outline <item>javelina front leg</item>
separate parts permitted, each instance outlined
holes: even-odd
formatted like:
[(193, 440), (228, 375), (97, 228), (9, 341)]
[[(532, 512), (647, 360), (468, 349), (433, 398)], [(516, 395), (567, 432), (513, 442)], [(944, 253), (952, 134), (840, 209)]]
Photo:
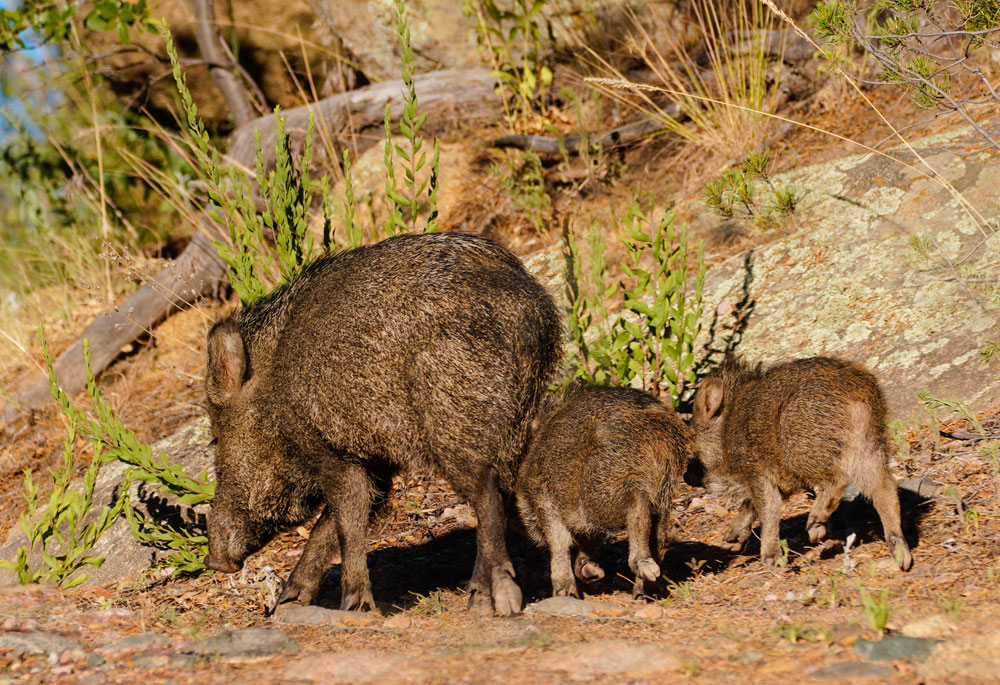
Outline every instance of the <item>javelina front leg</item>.
[(750, 498), (745, 498), (741, 504), (736, 516), (727, 531), (720, 546), (722, 549), (733, 552), (740, 552), (751, 534), (755, 515), (754, 507)]
[(647, 593), (651, 590), (651, 586), (660, 576), (660, 567), (653, 558), (650, 549), (651, 517), (648, 499), (640, 494), (635, 497), (634, 502), (627, 514), (626, 525), (629, 538), (629, 567), (635, 575), (633, 590), (633, 596), (639, 596)]
[(779, 489), (768, 480), (761, 478), (754, 483), (751, 493), (752, 504), (761, 522), (761, 558), (763, 563), (770, 567), (777, 567), (780, 554), (779, 537), (780, 518), (783, 500)]
[(872, 501), (882, 521), (886, 543), (894, 559), (901, 570), (906, 571), (912, 566), (912, 556), (901, 530), (900, 510), (897, 485), (890, 473), (886, 472), (878, 483), (873, 487), (867, 488), (869, 492), (864, 492)]
[(370, 483), (363, 467), (356, 463), (339, 464), (337, 477), (329, 485), (325, 493), (328, 499), (328, 507), (332, 507), (341, 551), (341, 610), (370, 610), (375, 608), (367, 565), (367, 545), (366, 532), (370, 507)]
[(328, 505), (324, 509), (311, 532), (300, 559), (293, 570), (274, 608), (286, 603), (309, 604), (315, 597), (324, 573), (332, 564), (337, 562), (340, 552), (336, 518)]
[(504, 507), (500, 495), (495, 471), (490, 466), (481, 477), (481, 487), (474, 503), (478, 519), (477, 534), (477, 553), (475, 565), (469, 587), (470, 591), (469, 609), (481, 614), (489, 614), (491, 607), (500, 615), (507, 616), (520, 612), (522, 604), (521, 591), (513, 579), (515, 574), (507, 553), (504, 539), (505, 525)]
[(833, 483), (824, 484), (816, 488), (816, 497), (806, 522), (806, 528), (810, 542), (815, 543), (824, 539), (828, 531), (826, 525), (829, 518), (838, 507), (845, 490), (849, 484), (849, 479), (841, 479)]

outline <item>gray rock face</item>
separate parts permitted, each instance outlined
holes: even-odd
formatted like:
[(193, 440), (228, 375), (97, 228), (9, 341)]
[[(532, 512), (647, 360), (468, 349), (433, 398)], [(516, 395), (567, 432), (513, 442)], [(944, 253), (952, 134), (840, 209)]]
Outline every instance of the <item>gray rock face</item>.
[(806, 677), (816, 680), (844, 680), (853, 681), (858, 679), (871, 678), (883, 679), (892, 677), (895, 673), (895, 669), (885, 665), (860, 662), (843, 662), (817, 669)]
[(0, 650), (21, 650), (25, 652), (40, 653), (61, 653), (67, 650), (77, 650), (82, 648), (78, 642), (54, 633), (36, 632), (28, 632), (24, 633), (8, 633), (0, 634)]
[(622, 640), (609, 640), (565, 646), (554, 650), (540, 660), (539, 665), (542, 670), (567, 673), (575, 677), (588, 677), (619, 674), (628, 678), (644, 678), (659, 674), (679, 672), (683, 670), (683, 663), (678, 657), (662, 646), (650, 644), (637, 644)]
[[(961, 131), (913, 142), (921, 156), (964, 197), (961, 201), (932, 179), (910, 151), (898, 148), (887, 153), (902, 163), (881, 156), (855, 155), (778, 176), (778, 182), (794, 184), (802, 197), (785, 236), (728, 260), (709, 271), (705, 289), (705, 312), (718, 314), (717, 330), (731, 331), (742, 301), (754, 303), (736, 349), (752, 360), (770, 363), (790, 358), (818, 355), (839, 356), (865, 364), (882, 380), (892, 415), (912, 420), (922, 413), (915, 393), (927, 387), (934, 396), (957, 399), (979, 409), (996, 399), (1000, 358), (984, 363), (978, 353), (987, 339), (997, 339), (1000, 303), (996, 286), (957, 278), (956, 270), (966, 276), (988, 270), (1000, 247), (1000, 233), (995, 231), (997, 217), (996, 188), (1000, 186), (1000, 167), (988, 154), (976, 150), (976, 139)], [(728, 336), (720, 333), (710, 345), (719, 360)], [(703, 335), (698, 345), (709, 344), (708, 335)], [(927, 248), (923, 257), (914, 244)]]
[(342, 625), (373, 626), (381, 623), (381, 619), (360, 611), (347, 611), (327, 608), (316, 605), (279, 605), (274, 617), (278, 621), (295, 624), (320, 625)]
[(181, 653), (209, 656), (217, 655), (225, 657), (238, 656), (265, 656), (281, 652), (297, 652), (301, 649), (296, 642), (279, 630), (274, 628), (257, 627), (233, 631), (229, 631), (180, 647)]
[(940, 641), (935, 639), (910, 637), (899, 635), (889, 635), (879, 641), (859, 640), (854, 646), (854, 653), (863, 658), (875, 661), (884, 661), (900, 659), (917, 660), (926, 658), (930, 652), (932, 647)]
[[(103, 585), (134, 575), (147, 568), (163, 553), (152, 547), (140, 545), (133, 537), (127, 522), (123, 517), (107, 530), (88, 554), (106, 560), (100, 568), (86, 567), (78, 573), (87, 573), (86, 585)], [(196, 476), (204, 470), (213, 475), (214, 449), (209, 446), (211, 435), (208, 417), (192, 422), (173, 435), (152, 445), (152, 455), (165, 454), (171, 463), (178, 464), (191, 476)], [(180, 504), (172, 497), (165, 497), (154, 489), (144, 484), (134, 484), (130, 494), (131, 500), (146, 516), (177, 525), (196, 525), (204, 528), (204, 517), (208, 507), (203, 505), (193, 508)], [(93, 508), (84, 525), (96, 519), (102, 507), (110, 507), (116, 501), (125, 470), (130, 467), (120, 462), (113, 462), (102, 467), (96, 486)], [(0, 559), (14, 559), (19, 548), (28, 542), (19, 526), (15, 526), (9, 539), (0, 548)], [(18, 583), (16, 574), (6, 569), (0, 569), (0, 586)], [(42, 563), (37, 554), (29, 562), (34, 569)]]

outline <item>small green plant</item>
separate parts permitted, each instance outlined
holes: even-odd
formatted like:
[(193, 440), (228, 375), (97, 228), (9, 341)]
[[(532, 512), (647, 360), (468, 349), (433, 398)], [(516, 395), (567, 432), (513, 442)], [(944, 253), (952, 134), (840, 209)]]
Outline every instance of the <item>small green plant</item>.
[(900, 419), (894, 419), (888, 422), (888, 427), (891, 441), (896, 448), (897, 454), (900, 460), (905, 460), (910, 455), (910, 448), (907, 436), (907, 429), (905, 423)]
[(889, 598), (890, 592), (887, 588), (880, 591), (877, 596), (872, 594), (865, 588), (859, 585), (859, 589), (862, 608), (866, 618), (873, 630), (875, 630), (880, 637), (883, 635), (891, 613), (890, 602)]
[(672, 601), (676, 599), (687, 602), (692, 601), (695, 595), (692, 583), (691, 581), (686, 581), (679, 583), (668, 578), (665, 578), (669, 591), (669, 596), (667, 601)]
[(538, 154), (529, 150), (521, 151), (521, 164), (517, 169), (510, 163), (494, 164), (491, 168), (491, 173), (500, 180), (501, 185), (510, 196), (515, 207), (526, 215), (538, 231), (542, 229), (551, 206), (551, 200), (546, 190), (541, 159)]
[[(15, 560), (0, 560), (0, 566), (16, 571), (20, 584), (47, 582), (71, 588), (87, 579), (89, 575), (81, 571), (87, 566), (100, 567), (105, 559), (88, 555), (101, 536), (121, 516), (126, 504), (120, 500), (111, 507), (103, 509), (97, 519), (86, 525), (82, 525), (93, 507), (97, 477), (107, 460), (102, 442), (91, 437), (93, 452), (80, 492), (71, 490), (70, 486), (76, 462), (77, 439), (89, 436), (89, 424), (61, 388), (52, 366), (47, 343), (42, 335), (43, 358), (49, 377), (51, 395), (57, 402), (67, 424), (67, 437), (64, 443), (62, 467), (50, 471), (53, 487), (43, 511), (39, 509), (39, 485), (34, 483), (30, 469), (25, 471), (23, 496), (27, 504), (27, 511), (21, 515), (20, 526), (27, 539), (27, 545), (19, 547)], [(44, 567), (30, 568), (35, 551), (39, 554)], [(84, 341), (84, 356), (89, 368), (89, 345)]]
[(980, 355), (984, 363), (988, 363), (997, 352), (1000, 351), (1000, 340), (987, 340), (980, 351)]
[(796, 645), (799, 641), (814, 642), (819, 642), (824, 640), (824, 636), (821, 631), (805, 628), (799, 623), (782, 622), (775, 631), (779, 638), (785, 639)]
[(959, 622), (965, 615), (967, 613), (963, 604), (961, 601), (953, 597), (942, 597), (939, 603), (939, 608), (952, 619)]
[(957, 414), (964, 417), (981, 435), (985, 437), (986, 433), (981, 423), (972, 411), (965, 404), (953, 399), (943, 399), (932, 396), (929, 390), (925, 388), (917, 392), (917, 397), (926, 408), (934, 412), (940, 409), (945, 409), (952, 413)]
[(970, 528), (974, 529), (977, 534), (979, 531), (979, 526), (981, 515), (979, 511), (972, 507), (967, 507), (963, 514), (964, 531), (968, 535)]
[(835, 607), (839, 606), (840, 600), (842, 596), (841, 592), (843, 583), (842, 573), (840, 569), (836, 569), (829, 577), (827, 581), (828, 589), (828, 595), (831, 606)]
[[(596, 228), (589, 233), (590, 255), (587, 270), (574, 235), (567, 233), (566, 238), (572, 270), (568, 282), (568, 324), (571, 340), (569, 363), (574, 378), (588, 383), (640, 387), (656, 395), (665, 394), (675, 408), (688, 384), (694, 382), (694, 341), (701, 328), (702, 297), (705, 269), (702, 243), (698, 244), (693, 256), (696, 270), (692, 284), (688, 284), (688, 264), (690, 257), (686, 226), (676, 226), (673, 213), (668, 211), (659, 222), (650, 220), (635, 204), (624, 214), (620, 231), (627, 256), (620, 266), (624, 276), (618, 284), (607, 286), (603, 239)], [(609, 302), (620, 297), (621, 311), (614, 317), (609, 317)]]
[(444, 613), (446, 610), (443, 599), (443, 591), (439, 590), (435, 590), (427, 594), (426, 596), (412, 591), (409, 593), (417, 600), (411, 612), (418, 616), (438, 616)]
[(697, 578), (701, 574), (701, 570), (707, 562), (707, 560), (699, 560), (693, 557), (688, 561), (684, 563), (691, 571), (693, 576)]
[(797, 190), (789, 184), (775, 186), (768, 173), (769, 149), (753, 151), (742, 160), (739, 167), (728, 169), (718, 179), (705, 183), (704, 194), (706, 205), (722, 217), (728, 219), (736, 218), (751, 222), (759, 228), (764, 230), (777, 227), (792, 214), (799, 199)]
[(997, 489), (1000, 489), (1000, 441), (994, 440), (983, 442), (980, 448), (980, 453), (985, 457), (990, 459), (992, 475)]
[[(424, 141), (419, 132), (426, 120), (426, 114), (418, 115), (418, 100), (413, 75), (413, 58), (404, 0), (395, 0), (394, 6), (397, 20), (397, 35), (401, 49), (401, 74), (404, 85), (404, 105), (399, 127), (409, 143), (406, 147), (394, 143), (392, 138), (391, 113), (390, 103), (386, 103), (384, 119), (385, 137), (384, 160), (385, 180), (385, 197), (389, 215), (385, 230), (386, 236), (415, 231), (421, 197), (426, 189), (430, 215), (426, 227), (426, 232), (436, 232), (438, 223), (437, 196), (439, 177), (439, 143), (435, 138), (429, 180), (419, 181), (418, 176), (426, 164), (426, 153), (423, 149)], [(397, 184), (395, 162), (396, 156), (403, 161), (402, 190)]]
[(790, 560), (790, 548), (787, 539), (781, 538), (779, 540), (779, 545), (780, 555), (777, 561), (778, 567), (783, 569), (788, 567)]
[(480, 45), (488, 51), (494, 77), (498, 79), (498, 89), (504, 104), (505, 118), (512, 128), (520, 113), (528, 111), (536, 104), (544, 107), (544, 98), (553, 81), (553, 74), (543, 57), (545, 45), (553, 42), (552, 27), (546, 15), (546, 0), (511, 0), (507, 2), (492, 0), (463, 0), (462, 8), (466, 16), (476, 16), (477, 35)]

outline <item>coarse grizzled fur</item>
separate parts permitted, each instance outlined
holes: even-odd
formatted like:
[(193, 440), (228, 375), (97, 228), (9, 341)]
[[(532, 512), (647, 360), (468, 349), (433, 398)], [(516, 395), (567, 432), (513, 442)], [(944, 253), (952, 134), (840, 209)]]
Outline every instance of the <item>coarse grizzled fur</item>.
[(635, 594), (645, 593), (648, 582), (655, 582), (660, 576), (659, 564), (666, 550), (673, 485), (680, 476), (691, 448), (688, 428), (670, 407), (634, 388), (572, 388), (564, 398), (549, 397), (533, 424), (535, 428), (528, 452), (520, 468), (516, 490), (518, 508), (527, 532), (537, 543), (548, 545), (551, 555), (551, 573), (554, 595), (578, 595), (570, 555), (572, 545), (578, 548), (574, 574), (584, 580), (603, 577), (603, 571), (592, 558), (596, 548), (607, 534), (627, 530), (629, 537), (629, 566), (636, 575)]
[(367, 520), (372, 500), (385, 492), (393, 474), (403, 467), (436, 470), (476, 508), (480, 523), (471, 602), (482, 611), (494, 606), (502, 615), (520, 611), (520, 596), (503, 540), (504, 518), (500, 489), (511, 490), (528, 438), (530, 422), (561, 358), (561, 315), (549, 294), (512, 253), (488, 240), (463, 234), (405, 235), (318, 260), (282, 290), (219, 321), (209, 333), (206, 383), (209, 411), (218, 441), (216, 459), (218, 485), (209, 520), (210, 566), (231, 572), (279, 531), (306, 519), (322, 504), (324, 509), (279, 601), (309, 602), (338, 549), (342, 557), (342, 608), (373, 605), (365, 557)]
[(825, 357), (815, 357), (780, 363), (767, 369), (732, 357), (703, 381), (695, 398), (692, 420), (696, 453), (684, 477), (691, 485), (703, 485), (716, 492), (728, 490), (744, 501), (724, 540), (724, 548), (738, 551), (749, 537), (755, 517), (761, 520), (761, 553), (763, 562), (773, 566), (779, 558), (778, 528), (782, 502), (789, 494), (806, 489), (814, 490), (817, 496), (806, 525), (811, 541), (817, 542), (827, 535), (826, 524), (849, 484), (854, 481), (860, 491), (872, 500), (882, 520), (887, 544), (897, 564), (905, 571), (912, 565), (912, 557), (901, 531), (897, 486), (888, 468), (889, 442), (886, 424), (887, 408), (876, 377), (861, 366), (848, 361)]

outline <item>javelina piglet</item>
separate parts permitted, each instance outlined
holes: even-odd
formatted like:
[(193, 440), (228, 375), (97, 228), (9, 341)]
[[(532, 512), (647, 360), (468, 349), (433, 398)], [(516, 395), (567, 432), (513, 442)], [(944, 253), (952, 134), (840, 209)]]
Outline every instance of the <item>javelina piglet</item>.
[[(608, 534), (626, 530), (629, 537), (629, 567), (635, 575), (634, 595), (644, 594), (660, 575), (659, 565), (666, 550), (673, 482), (680, 477), (690, 448), (689, 430), (672, 409), (644, 392), (628, 388), (574, 388), (561, 400), (548, 398), (533, 423), (533, 435), (518, 474), (516, 493), (521, 518), (531, 538), (550, 549), (552, 594), (579, 596), (573, 573), (582, 580), (599, 580), (605, 573), (592, 558), (600, 541)], [(575, 564), (571, 563), (571, 547), (579, 549)]]
[(886, 424), (886, 403), (875, 376), (857, 364), (833, 358), (815, 357), (781, 363), (766, 370), (732, 357), (702, 382), (693, 404), (694, 456), (684, 476), (688, 484), (729, 492), (744, 500), (721, 545), (732, 552), (740, 550), (750, 535), (755, 517), (761, 520), (761, 560), (769, 566), (776, 565), (779, 555), (779, 524), (783, 499), (794, 492), (812, 488), (816, 497), (805, 526), (812, 543), (825, 538), (827, 522), (851, 481), (873, 502), (883, 524), (886, 543), (900, 569), (909, 570), (913, 558), (901, 531), (897, 485), (888, 468), (889, 443)]
[(318, 260), (280, 291), (219, 320), (209, 333), (206, 384), (209, 412), (217, 440), (216, 457), (217, 488), (208, 519), (209, 567), (231, 573), (280, 531), (309, 517), (322, 504), (323, 510), (278, 601), (309, 604), (338, 550), (341, 557), (342, 610), (374, 606), (366, 558), (366, 529), (372, 502), (384, 494), (393, 474), (403, 468), (437, 471), (475, 507), (478, 518), (476, 560), (470, 583), (470, 607), (509, 615), (520, 610), (521, 596), (504, 543), (505, 517), (500, 489), (511, 492), (536, 408), (560, 359), (561, 316), (550, 295), (511, 252), (490, 241), (468, 235), (445, 234), (404, 235)]

